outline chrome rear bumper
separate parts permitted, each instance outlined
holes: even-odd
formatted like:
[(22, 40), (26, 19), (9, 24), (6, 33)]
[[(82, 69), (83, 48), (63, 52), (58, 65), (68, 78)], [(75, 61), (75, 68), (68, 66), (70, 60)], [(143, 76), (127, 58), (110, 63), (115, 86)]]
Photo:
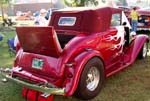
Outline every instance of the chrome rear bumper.
[(55, 87), (51, 86), (53, 87), (47, 87), (44, 85), (32, 84), (24, 81), (17, 78), (15, 78), (6, 74), (7, 73), (3, 73), (1, 70), (0, 72), (0, 76), (1, 74), (3, 78), (7, 78), (4, 80), (9, 81), (10, 81), (18, 84), (26, 87), (30, 89), (38, 91), (44, 93), (49, 94), (60, 95), (64, 95), (65, 93), (65, 88), (61, 88)]

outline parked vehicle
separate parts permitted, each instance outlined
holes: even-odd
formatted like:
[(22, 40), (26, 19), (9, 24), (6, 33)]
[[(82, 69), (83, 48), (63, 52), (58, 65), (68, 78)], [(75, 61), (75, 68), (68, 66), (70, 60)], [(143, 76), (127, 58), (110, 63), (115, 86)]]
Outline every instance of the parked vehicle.
[(101, 89), (106, 78), (124, 69), (130, 65), (134, 63), (137, 58), (141, 59), (146, 57), (148, 49), (148, 44), (149, 40), (147, 35), (138, 35), (133, 38), (127, 46), (126, 43), (125, 33), (129, 34), (126, 29), (122, 24), (122, 10), (117, 8), (104, 7), (102, 8), (73, 8), (65, 9), (53, 12), (49, 26), (42, 27), (17, 27), (16, 30), (20, 43), (21, 47), (17, 53), (13, 68), (11, 74), (6, 76), (7, 79), (17, 83), (23, 85), (23, 97), (32, 101), (43, 101), (52, 100), (54, 95), (70, 96), (74, 95), (79, 98), (84, 100), (88, 100), (93, 98), (98, 95)]
[(138, 30), (143, 30), (148, 31), (149, 30), (150, 32), (150, 7), (145, 7), (147, 8), (142, 8), (138, 10), (139, 15), (140, 15), (139, 19)]
[(18, 12), (17, 16), (18, 15), (16, 18), (17, 22), (18, 21), (31, 20), (33, 20), (33, 17), (31, 11), (27, 11), (29, 12), (22, 12), (19, 14)]
[(49, 20), (51, 16), (52, 12), (57, 11), (55, 10), (59, 10), (59, 8), (49, 8), (47, 13), (45, 17), (48, 21)]
[[(150, 7), (141, 8), (137, 7), (137, 12), (139, 13), (138, 26), (137, 30), (140, 31), (144, 30), (145, 31), (150, 31)], [(121, 8), (124, 12), (129, 21), (131, 20), (130, 15), (130, 13), (132, 9), (131, 8), (133, 7), (120, 6), (117, 8)]]

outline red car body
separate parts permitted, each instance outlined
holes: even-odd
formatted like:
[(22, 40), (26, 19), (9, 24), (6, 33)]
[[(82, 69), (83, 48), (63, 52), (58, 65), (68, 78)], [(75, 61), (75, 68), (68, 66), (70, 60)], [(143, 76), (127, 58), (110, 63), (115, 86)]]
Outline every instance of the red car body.
[[(143, 47), (148, 41), (148, 36), (144, 35), (138, 35), (130, 42), (129, 46), (126, 46), (124, 37), (125, 33), (124, 27), (121, 21), (122, 10), (115, 8), (105, 7), (103, 8), (97, 8), (93, 9), (89, 8), (70, 9), (66, 9), (53, 12), (49, 26), (43, 27), (17, 27), (16, 30), (19, 40), (21, 47), (18, 51), (16, 57), (12, 71), (11, 76), (6, 76), (8, 79), (18, 83), (24, 86), (23, 93), (23, 97), (33, 101), (37, 100), (42, 101), (52, 100), (53, 97), (49, 95), (58, 95), (71, 96), (75, 94), (79, 94), (79, 98), (84, 99), (91, 99), (96, 96), (99, 92), (102, 86), (104, 79), (122, 70), (134, 62), (139, 55), (143, 52)], [(93, 85), (96, 87), (92, 87), (92, 85), (88, 86), (88, 79), (94, 78), (93, 74), (98, 75)], [(87, 93), (86, 97), (81, 91), (85, 91), (79, 87), (84, 85), (81, 81), (87, 81), (87, 86), (85, 82), (86, 89), (85, 94)], [(94, 74), (93, 73), (88, 71), (95, 70)], [(87, 74), (85, 78), (83, 74)], [(92, 69), (86, 69), (90, 67)], [(89, 66), (91, 63), (91, 67)]]
[(139, 9), (138, 12), (140, 16), (139, 19), (140, 17), (138, 25), (138, 30), (150, 31), (150, 8), (141, 8), (143, 9)]

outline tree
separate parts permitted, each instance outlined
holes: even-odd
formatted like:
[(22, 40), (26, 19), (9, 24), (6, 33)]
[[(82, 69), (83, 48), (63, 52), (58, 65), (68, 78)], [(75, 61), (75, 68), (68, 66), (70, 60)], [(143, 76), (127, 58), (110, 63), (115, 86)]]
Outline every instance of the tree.
[(0, 5), (2, 16), (3, 21), (4, 19), (4, 8), (8, 6), (12, 1), (13, 0), (0, 0)]
[(117, 0), (117, 5), (128, 6), (127, 0)]
[(67, 6), (74, 7), (79, 7), (92, 5), (97, 6), (98, 4), (98, 0), (73, 0), (67, 1), (69, 0), (64, 0), (64, 2)]

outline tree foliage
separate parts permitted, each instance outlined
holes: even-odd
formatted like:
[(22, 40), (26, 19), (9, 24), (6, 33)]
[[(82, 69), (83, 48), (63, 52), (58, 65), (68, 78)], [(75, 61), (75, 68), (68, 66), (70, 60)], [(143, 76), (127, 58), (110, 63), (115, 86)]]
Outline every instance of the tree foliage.
[(12, 1), (13, 0), (0, 0), (0, 6), (2, 15), (2, 19), (4, 19), (4, 8), (8, 6)]
[(65, 5), (72, 7), (79, 7), (92, 5), (97, 6), (98, 4), (98, 0), (70, 0), (70, 2), (66, 0), (64, 0)]
[(116, 0), (115, 4), (116, 3), (118, 5), (124, 6), (128, 6), (127, 0)]

